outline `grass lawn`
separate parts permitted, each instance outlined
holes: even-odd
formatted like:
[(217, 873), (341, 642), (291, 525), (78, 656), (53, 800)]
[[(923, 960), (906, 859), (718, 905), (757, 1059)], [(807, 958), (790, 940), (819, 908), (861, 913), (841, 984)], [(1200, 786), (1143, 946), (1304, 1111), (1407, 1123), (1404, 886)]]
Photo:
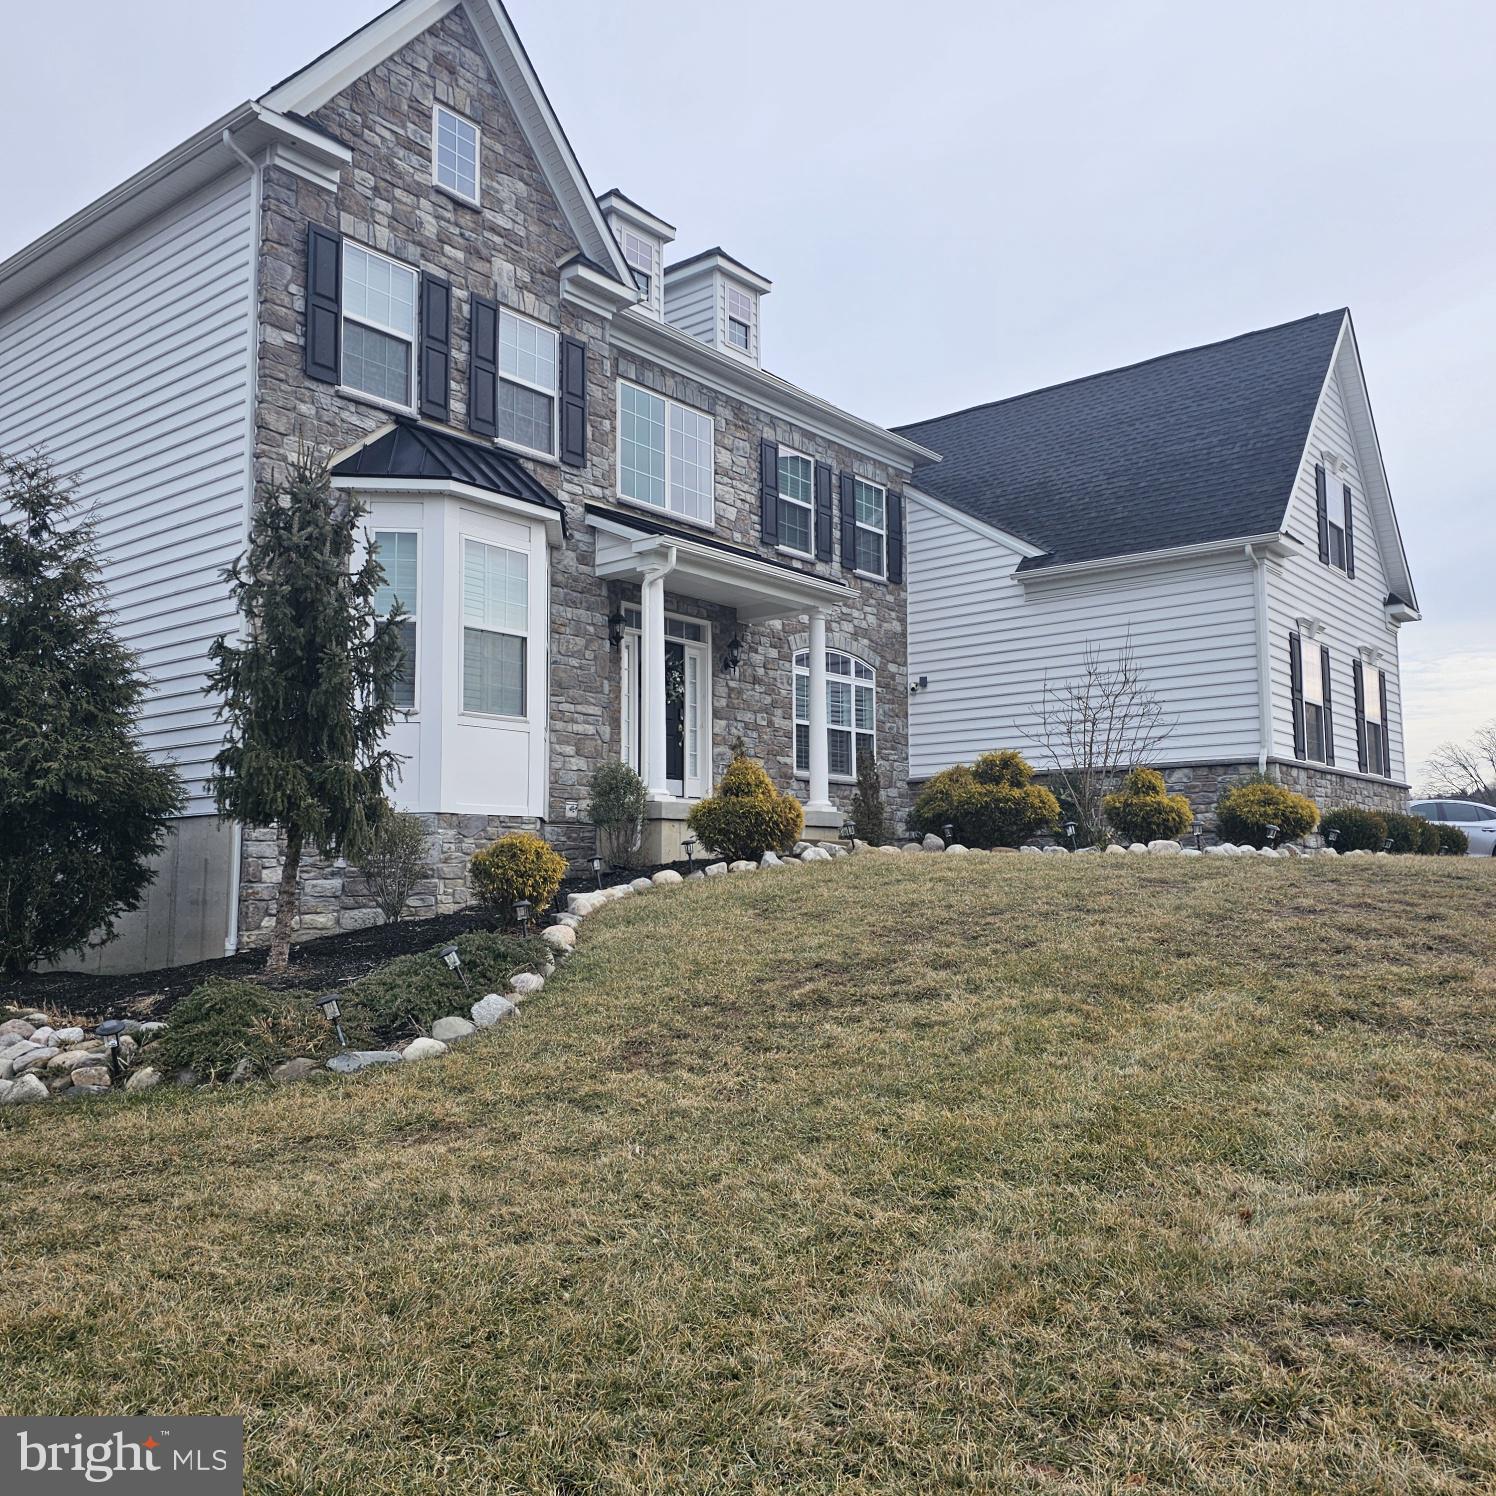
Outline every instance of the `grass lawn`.
[(901, 1491), (1471, 1492), (1496, 1486), (1496, 865), (1471, 859), (1280, 863), (1221, 860), (874, 857), (721, 880), (615, 903), (586, 922), (577, 956), (520, 1017), (441, 1061), (343, 1081), (0, 1111), (0, 1413), (233, 1413), (246, 1417), (250, 1491), (266, 1493)]

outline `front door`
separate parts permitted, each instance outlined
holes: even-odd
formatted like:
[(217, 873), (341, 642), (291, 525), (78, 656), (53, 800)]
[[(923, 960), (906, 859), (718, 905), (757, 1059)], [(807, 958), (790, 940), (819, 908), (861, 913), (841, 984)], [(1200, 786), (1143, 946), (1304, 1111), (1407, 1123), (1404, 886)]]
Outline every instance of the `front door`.
[[(696, 621), (667, 616), (665, 648), (665, 748), (667, 787), (677, 797), (696, 799), (708, 793), (705, 778), (710, 772), (710, 732), (709, 649), (706, 626)], [(636, 609), (627, 609), (628, 625), (622, 648), (624, 760), (638, 772), (644, 774), (642, 702), (642, 645)]]

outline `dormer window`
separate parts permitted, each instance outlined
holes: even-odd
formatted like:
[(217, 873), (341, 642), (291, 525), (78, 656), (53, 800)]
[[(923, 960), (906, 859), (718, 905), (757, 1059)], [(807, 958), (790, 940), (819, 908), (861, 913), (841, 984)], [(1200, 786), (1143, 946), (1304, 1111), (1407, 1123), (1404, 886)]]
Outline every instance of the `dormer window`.
[(674, 227), (615, 190), (603, 194), (599, 203), (616, 238), (634, 284), (643, 299), (633, 309), (657, 319), (664, 315), (664, 291), (662, 267), (664, 245), (674, 240)]
[(656, 247), (652, 242), (625, 228), (621, 233), (621, 244), (636, 285), (647, 301), (653, 302), (653, 287), (658, 272)]
[(460, 198), (475, 205), (479, 202), (479, 157), (480, 135), (477, 125), (441, 105), (437, 105), (434, 110), (433, 131), (433, 183)]
[(772, 283), (717, 248), (666, 267), (664, 274), (664, 317), (666, 322), (736, 360), (761, 365), (761, 302)]
[(728, 285), (726, 292), (727, 298), (727, 342), (744, 353), (750, 353), (752, 344), (753, 302), (749, 295), (736, 286)]

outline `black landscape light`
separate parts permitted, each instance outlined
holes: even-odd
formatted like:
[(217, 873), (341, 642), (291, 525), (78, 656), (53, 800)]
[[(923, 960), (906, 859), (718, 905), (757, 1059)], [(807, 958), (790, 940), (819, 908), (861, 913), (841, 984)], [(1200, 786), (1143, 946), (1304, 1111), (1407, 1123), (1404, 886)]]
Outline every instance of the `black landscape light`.
[(1325, 841), (1327, 846), (1333, 850), (1336, 846), (1340, 838), (1340, 832), (1338, 828), (1330, 828), (1325, 835)]
[(108, 1019), (97, 1025), (95, 1032), (97, 1036), (103, 1039), (106, 1045), (108, 1067), (112, 1075), (117, 1077), (119, 1072), (119, 1048), (120, 1038), (126, 1029), (126, 1021), (119, 1019)]
[(1394, 843), (1393, 838), (1389, 837), (1384, 840), (1382, 848), (1383, 852), (1391, 853), (1393, 849)]
[(856, 823), (850, 817), (842, 823), (841, 834), (842, 838), (850, 843), (854, 842), (856, 838)]
[(955, 829), (953, 824), (947, 823), (942, 828), (945, 841), (948, 845), (953, 840)]
[(688, 836), (683, 839), (682, 846), (688, 860), (688, 872), (694, 871), (694, 849), (698, 840), (693, 836)]
[(513, 909), (514, 916), (521, 929), (522, 935), (528, 937), (531, 912), (531, 903), (527, 900), (521, 899), (514, 902)]
[(469, 988), (467, 978), (461, 968), (461, 959), (458, 947), (454, 944), (443, 949), (440, 954), (442, 959), (449, 970), (458, 975), (465, 989)]
[(340, 1022), (340, 1005), (337, 993), (329, 992), (315, 999), (315, 1004), (321, 1011), (323, 1016), (334, 1028), (340, 1047), (346, 1048), (346, 1038)]
[(1064, 834), (1070, 843), (1072, 852), (1076, 847), (1076, 843), (1077, 823), (1072, 820), (1067, 820), (1063, 826)]
[(1204, 824), (1200, 819), (1196, 818), (1193, 823), (1193, 833), (1197, 850), (1203, 851)]
[(601, 879), (604, 866), (604, 859), (599, 855), (594, 855), (591, 860), (596, 882), (596, 886), (599, 891), (601, 890)]
[(1278, 837), (1280, 833), (1280, 826), (1270, 823), (1265, 826), (1266, 840), (1266, 845), (1270, 848), (1274, 848)]

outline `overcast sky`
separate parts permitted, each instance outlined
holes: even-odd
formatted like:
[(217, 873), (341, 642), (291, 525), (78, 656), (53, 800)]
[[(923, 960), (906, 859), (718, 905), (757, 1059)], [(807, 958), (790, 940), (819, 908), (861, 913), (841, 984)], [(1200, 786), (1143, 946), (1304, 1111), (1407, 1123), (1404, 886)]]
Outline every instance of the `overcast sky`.
[[(1489, 430), (1496, 405), (1496, 89), (1496, 8), (1488, 0), (1258, 3), (1242, 6), (1104, 0), (1005, 3), (761, 0), (754, 6), (689, 7), (663, 0), (512, 0), (511, 13), (595, 190), (616, 186), (676, 225), (679, 256), (719, 243), (776, 283), (764, 309), (765, 362), (777, 372), (866, 417), (895, 424), (1339, 306), (1350, 305), (1425, 621), (1401, 632), (1412, 766), (1440, 740), (1496, 716), (1496, 511)], [(205, 6), (201, 0), (83, 0), (69, 8), (7, 6), (0, 64), (0, 257), (10, 253), (214, 118), (267, 87), (373, 16), (382, 0), (258, 0), (250, 7)]]

